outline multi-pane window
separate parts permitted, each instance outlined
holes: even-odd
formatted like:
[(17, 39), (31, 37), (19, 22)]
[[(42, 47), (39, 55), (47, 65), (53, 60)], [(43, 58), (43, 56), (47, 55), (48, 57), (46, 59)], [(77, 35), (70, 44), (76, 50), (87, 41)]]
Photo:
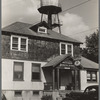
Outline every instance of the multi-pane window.
[(65, 43), (61, 43), (60, 48), (60, 54), (71, 54), (73, 57), (73, 45), (71, 44)]
[(26, 37), (22, 37), (18, 36), (20, 37), (16, 36), (11, 36), (11, 50), (24, 51), (28, 51), (28, 38)]
[(23, 71), (24, 63), (22, 62), (14, 62), (14, 80), (18, 81), (22, 81), (23, 79)]
[(87, 71), (87, 81), (93, 82), (91, 81), (97, 81), (97, 72), (95, 71)]
[(22, 96), (22, 91), (20, 90), (16, 90), (14, 93), (14, 95), (19, 97)]
[(34, 63), (32, 63), (32, 80), (38, 80), (39, 81), (41, 76), (40, 73), (41, 75), (40, 70), (40, 64)]
[(20, 48), (22, 51), (26, 51), (26, 46), (27, 48), (26, 44), (27, 46), (26, 39), (27, 38), (21, 38)]
[(12, 49), (14, 50), (18, 50), (18, 37), (13, 37), (12, 40)]
[(47, 28), (43, 27), (39, 27), (38, 30), (39, 33), (47, 33)]
[(61, 44), (61, 54), (66, 54), (66, 45), (65, 44)]
[(67, 50), (68, 54), (72, 54), (72, 45), (67, 45)]

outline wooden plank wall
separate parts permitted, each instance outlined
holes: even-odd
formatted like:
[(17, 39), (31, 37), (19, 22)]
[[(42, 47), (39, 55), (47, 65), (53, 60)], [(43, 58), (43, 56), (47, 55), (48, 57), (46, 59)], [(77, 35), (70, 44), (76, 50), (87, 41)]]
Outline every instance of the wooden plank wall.
[(51, 57), (59, 55), (59, 42), (52, 41), (42, 40), (29, 38), (28, 43), (28, 52), (15, 51), (11, 50), (10, 49), (10, 44), (11, 46), (10, 41), (10, 35), (2, 35), (2, 41), (1, 39), (2, 49), (2, 58), (13, 59), (23, 60), (27, 60), (42, 61), (47, 61), (47, 59), (49, 59)]

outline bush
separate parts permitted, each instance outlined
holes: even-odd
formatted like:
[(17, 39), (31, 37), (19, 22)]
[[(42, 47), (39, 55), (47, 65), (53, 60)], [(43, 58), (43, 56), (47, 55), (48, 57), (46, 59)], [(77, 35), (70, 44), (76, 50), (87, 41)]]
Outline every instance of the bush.
[(45, 95), (40, 99), (43, 100), (52, 100), (52, 95)]

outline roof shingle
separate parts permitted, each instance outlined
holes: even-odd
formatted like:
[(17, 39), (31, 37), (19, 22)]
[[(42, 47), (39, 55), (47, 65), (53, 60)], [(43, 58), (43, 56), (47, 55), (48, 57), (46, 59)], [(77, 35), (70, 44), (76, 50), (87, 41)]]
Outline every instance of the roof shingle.
[(83, 68), (88, 69), (99, 69), (99, 65), (96, 63), (84, 57), (81, 57), (81, 66), (82, 64)]
[[(85, 69), (97, 69), (98, 70), (99, 69), (99, 65), (96, 63), (86, 58), (82, 57), (81, 58), (81, 66)], [(54, 67), (61, 63), (63, 60), (71, 56), (69, 55), (65, 54), (67, 55), (60, 55), (52, 59), (51, 61), (47, 62), (48, 63), (43, 66), (44, 67)]]
[(48, 29), (48, 33), (46, 34), (40, 34), (30, 29), (30, 27), (34, 26), (31, 24), (24, 23), (20, 22), (16, 22), (8, 26), (3, 28), (2, 31), (10, 32), (15, 33), (26, 35), (40, 37), (44, 37), (45, 38), (58, 40), (68, 42), (81, 44), (83, 43), (76, 40), (62, 34), (60, 34), (54, 31)]

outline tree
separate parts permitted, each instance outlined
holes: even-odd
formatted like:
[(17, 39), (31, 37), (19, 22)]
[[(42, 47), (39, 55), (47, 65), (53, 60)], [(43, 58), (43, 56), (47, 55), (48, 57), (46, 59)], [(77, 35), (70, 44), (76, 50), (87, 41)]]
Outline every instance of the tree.
[(98, 51), (99, 47), (98, 44), (99, 40), (98, 42), (99, 38), (99, 32), (97, 29), (97, 32), (95, 32), (89, 36), (86, 36), (86, 47), (83, 51), (83, 54), (82, 55), (87, 58), (98, 63), (98, 54), (99, 56)]

